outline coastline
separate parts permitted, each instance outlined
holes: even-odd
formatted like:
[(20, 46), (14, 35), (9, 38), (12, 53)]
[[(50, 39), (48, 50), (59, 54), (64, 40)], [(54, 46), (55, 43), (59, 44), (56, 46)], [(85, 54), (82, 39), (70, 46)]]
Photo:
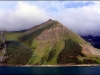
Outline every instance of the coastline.
[(100, 65), (94, 64), (96, 65), (92, 64), (86, 64), (82, 65), (25, 65), (25, 67), (29, 66), (30, 67), (70, 67), (73, 66), (71, 67), (76, 66), (100, 66)]
[(69, 64), (63, 65), (6, 65), (2, 64), (4, 65), (0, 65), (0, 67), (4, 67), (2, 66), (7, 67), (11, 67), (9, 66), (14, 67), (70, 67), (73, 66), (71, 67), (76, 66), (100, 66), (100, 64), (83, 64), (73, 65)]

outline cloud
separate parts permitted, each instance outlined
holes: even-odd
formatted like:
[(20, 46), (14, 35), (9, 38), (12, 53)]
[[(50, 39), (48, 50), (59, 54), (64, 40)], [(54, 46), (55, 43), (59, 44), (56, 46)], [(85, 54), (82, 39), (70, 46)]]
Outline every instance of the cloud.
[(18, 5), (13, 9), (0, 10), (1, 11), (0, 18), (0, 30), (6, 30), (10, 31), (17, 30), (21, 30), (29, 28), (35, 26), (33, 25), (37, 25), (41, 23), (46, 21), (46, 20), (50, 18), (50, 17), (46, 11), (44, 10), (46, 9), (42, 9), (34, 5), (28, 4), (30, 3), (22, 2), (18, 2)]
[[(31, 2), (25, 1), (26, 2), (19, 1), (15, 6), (15, 7), (7, 9), (1, 8), (0, 9), (0, 30), (5, 30), (9, 31), (20, 30), (27, 29), (46, 21), (51, 18), (52, 19), (57, 20), (63, 24), (65, 26), (77, 33), (83, 35), (99, 35), (100, 33), (99, 28), (100, 30), (100, 2), (98, 1), (80, 1), (82, 2), (78, 1), (35, 1)], [(77, 7), (76, 4), (76, 3), (78, 3)], [(70, 4), (73, 3), (73, 5)]]
[(81, 35), (95, 35), (93, 36), (98, 35), (100, 35), (100, 30), (99, 32), (100, 26), (100, 20), (99, 22), (100, 18), (100, 2), (93, 2), (93, 3), (87, 6), (80, 7), (74, 8), (66, 8), (61, 11), (60, 11), (53, 17), (62, 23), (64, 25), (75, 32)]

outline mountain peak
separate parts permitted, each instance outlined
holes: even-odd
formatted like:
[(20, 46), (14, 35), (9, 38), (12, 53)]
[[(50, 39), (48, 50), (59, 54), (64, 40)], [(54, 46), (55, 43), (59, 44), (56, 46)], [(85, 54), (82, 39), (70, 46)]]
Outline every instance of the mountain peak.
[(48, 20), (42, 24), (46, 23), (50, 23), (54, 22), (59, 23), (57, 20), (48, 19), (50, 20)]
[(51, 19), (47, 20), (50, 21), (54, 21)]
[(5, 54), (5, 58), (6, 57), (10, 55), (11, 56), (2, 63), (13, 64), (23, 64), (44, 65), (52, 65), (69, 64), (71, 63), (76, 64), (100, 64), (100, 51), (91, 46), (89, 43), (84, 40), (78, 35), (69, 29), (64, 26), (64, 25), (59, 22), (55, 20), (50, 19), (45, 22), (32, 28), (27, 30), (24, 32), (17, 33), (19, 32), (9, 33), (9, 32), (5, 34), (4, 35), (7, 42), (8, 42), (6, 50), (8, 52)]
[(48, 19), (48, 21), (56, 21), (58, 20)]

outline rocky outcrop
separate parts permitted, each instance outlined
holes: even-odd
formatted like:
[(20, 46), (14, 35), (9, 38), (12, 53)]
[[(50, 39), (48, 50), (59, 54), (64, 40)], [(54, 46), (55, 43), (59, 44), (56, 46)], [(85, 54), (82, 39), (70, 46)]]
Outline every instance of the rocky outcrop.
[(1, 42), (0, 55), (0, 63), (3, 62), (4, 58), (4, 56), (6, 48), (5, 39), (3, 33), (3, 31), (0, 31), (0, 36)]

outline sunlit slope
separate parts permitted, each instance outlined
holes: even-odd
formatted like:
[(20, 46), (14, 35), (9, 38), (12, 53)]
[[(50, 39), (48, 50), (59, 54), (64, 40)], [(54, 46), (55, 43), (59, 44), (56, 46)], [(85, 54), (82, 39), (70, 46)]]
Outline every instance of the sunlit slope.
[[(21, 32), (5, 32), (6, 41), (11, 41), (6, 43), (8, 44), (7, 48), (7, 52), (10, 52), (4, 56), (9, 56), (9, 57), (5, 62), (9, 64), (20, 64), (41, 65), (47, 65), (65, 64), (71, 64), (69, 63), (76, 64), (99, 64), (100, 62), (100, 51), (91, 46), (90, 44), (85, 41), (78, 35), (72, 31), (67, 28), (57, 21), (53, 20), (48, 20), (48, 21), (25, 31)], [(26, 58), (24, 63), (21, 61), (24, 57), (25, 55), (27, 55), (30, 54), (30, 56), (27, 57), (29, 57), (26, 61)], [(16, 63), (18, 59), (21, 62)], [(21, 56), (23, 56), (21, 59), (19, 56), (23, 55)], [(17, 53), (17, 56), (14, 55)], [(29, 53), (27, 52), (28, 49)], [(31, 55), (30, 53), (30, 52), (32, 53)], [(16, 59), (16, 60), (13, 59), (17, 58)], [(14, 43), (9, 43), (12, 42)], [(16, 43), (18, 44), (13, 44)], [(16, 47), (17, 45), (17, 49)], [(18, 54), (22, 54), (20, 55)]]

